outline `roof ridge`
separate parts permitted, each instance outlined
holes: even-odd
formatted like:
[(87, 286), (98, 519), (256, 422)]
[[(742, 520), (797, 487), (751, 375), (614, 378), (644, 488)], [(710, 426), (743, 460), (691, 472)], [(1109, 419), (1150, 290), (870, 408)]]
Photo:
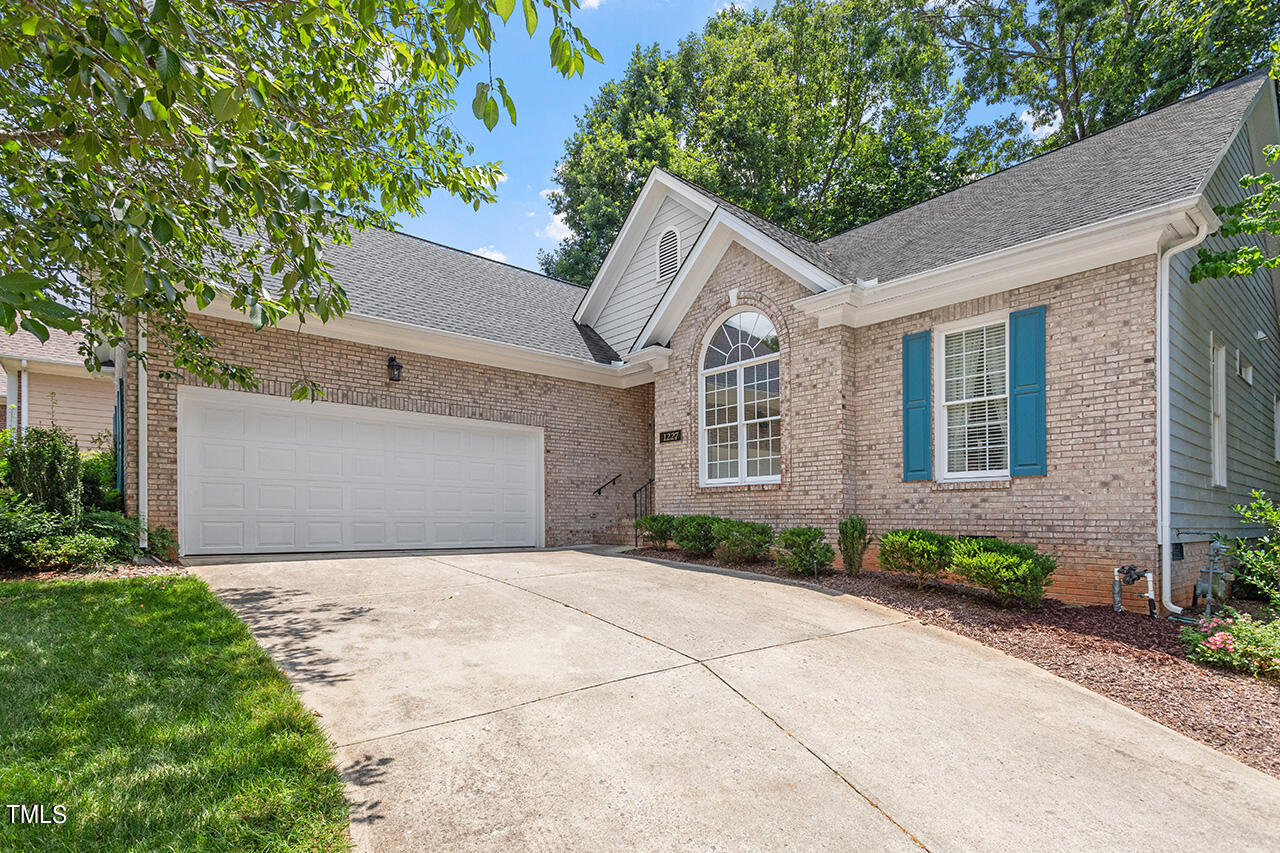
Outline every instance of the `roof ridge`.
[(1205, 97), (1220, 90), (1245, 84), (1254, 78), (1269, 77), (1268, 68), (1261, 68), (1234, 79), (1183, 97), (1164, 106), (1130, 118), (1073, 142), (1043, 152), (985, 175), (947, 191), (867, 221), (819, 241), (815, 245), (821, 247), (832, 241), (849, 235), (865, 227), (977, 185), (987, 180), (1061, 153), (1081, 144), (1098, 138), (1132, 123)]

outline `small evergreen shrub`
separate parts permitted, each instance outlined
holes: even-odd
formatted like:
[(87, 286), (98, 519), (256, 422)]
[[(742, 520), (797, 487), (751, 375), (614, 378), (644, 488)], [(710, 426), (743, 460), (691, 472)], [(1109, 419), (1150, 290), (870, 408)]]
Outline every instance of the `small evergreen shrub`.
[(779, 556), (781, 564), (792, 572), (798, 574), (808, 574), (814, 572), (815, 564), (818, 570), (829, 567), (834, 561), (835, 551), (825, 540), (825, 534), (820, 528), (811, 526), (800, 526), (784, 529), (779, 536)]
[(32, 568), (43, 570), (64, 569), (68, 570), (93, 569), (105, 564), (114, 540), (81, 532), (71, 534), (50, 536), (37, 540), (28, 547), (28, 561)]
[(108, 551), (109, 558), (118, 562), (127, 562), (133, 560), (141, 551), (139, 543), (140, 525), (137, 519), (125, 516), (121, 513), (108, 511), (86, 511), (82, 517), (80, 530), (110, 540), (112, 544)]
[(676, 519), (673, 539), (679, 547), (689, 555), (695, 557), (708, 557), (712, 555), (719, 544), (715, 528), (719, 518), (701, 515), (686, 515)]
[(676, 518), (670, 515), (660, 514), (651, 514), (636, 519), (633, 524), (642, 538), (654, 548), (668, 549), (670, 541), (674, 540), (676, 525)]
[(721, 561), (733, 565), (762, 562), (767, 556), (775, 538), (774, 529), (768, 524), (722, 519), (713, 526), (713, 531), (718, 542), (716, 554)]
[(900, 529), (885, 533), (880, 539), (879, 562), (881, 568), (889, 572), (915, 575), (918, 589), (922, 589), (926, 579), (940, 573), (948, 567), (952, 537), (931, 531), (912, 529)]
[(69, 519), (49, 512), (26, 498), (10, 499), (0, 512), (0, 563), (9, 568), (25, 567), (30, 562), (30, 546), (39, 540), (73, 532), (73, 526)]
[(1265, 621), (1255, 619), (1227, 607), (1218, 615), (1182, 629), (1181, 638), (1190, 658), (1195, 661), (1260, 676), (1264, 676), (1280, 680), (1280, 619)]
[(19, 435), (10, 437), (4, 449), (7, 465), (6, 484), (18, 494), (28, 498), (48, 511), (69, 517), (74, 521), (81, 513), (81, 461), (77, 443), (74, 437), (64, 429), (55, 426), (47, 428), (28, 427)]
[(838, 536), (838, 545), (846, 572), (853, 578), (857, 578), (860, 573), (864, 555), (869, 545), (871, 537), (866, 520), (860, 516), (850, 516), (840, 522)]
[(82, 503), (85, 510), (122, 511), (123, 507), (122, 495), (116, 488), (116, 455), (113, 449), (83, 455), (81, 462)]
[(1015, 602), (1034, 607), (1042, 603), (1046, 587), (1052, 582), (1052, 575), (1057, 567), (1056, 560), (1030, 546), (994, 538), (972, 538), (955, 539), (950, 548), (950, 570), (977, 586), (991, 590), (1005, 606)]
[(1266, 527), (1268, 532), (1254, 543), (1242, 539), (1237, 540), (1230, 554), (1237, 563), (1234, 573), (1233, 596), (1256, 598), (1270, 601), (1273, 608), (1280, 609), (1280, 510), (1262, 491), (1254, 490), (1251, 494), (1253, 501), (1247, 505), (1236, 506), (1235, 510), (1245, 522)]

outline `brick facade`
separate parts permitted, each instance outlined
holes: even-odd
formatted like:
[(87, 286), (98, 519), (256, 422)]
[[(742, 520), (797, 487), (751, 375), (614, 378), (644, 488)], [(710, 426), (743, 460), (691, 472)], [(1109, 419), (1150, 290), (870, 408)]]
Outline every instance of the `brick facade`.
[[(1051, 595), (1072, 602), (1109, 603), (1112, 566), (1131, 563), (1158, 570), (1156, 499), (1155, 259), (1147, 257), (859, 329), (840, 326), (824, 330), (792, 306), (810, 291), (736, 244), (725, 255), (673, 335), (671, 367), (657, 375), (653, 390), (657, 430), (684, 429), (685, 441), (655, 448), (657, 510), (674, 513), (698, 512), (766, 522), (776, 525), (816, 524), (834, 534), (839, 519), (850, 512), (864, 515), (875, 531), (918, 526), (950, 533), (994, 535), (1039, 545), (1061, 560)], [(1047, 304), (1047, 476), (967, 485), (902, 481), (902, 336), (955, 320)], [(703, 343), (730, 309), (730, 291), (736, 289), (737, 309), (758, 308), (776, 324), (780, 337), (783, 408), (783, 473), (779, 485), (701, 488), (698, 483), (698, 373)]]
[[(389, 349), (270, 328), (257, 332), (244, 323), (204, 317), (197, 321), (200, 328), (220, 343), (220, 358), (254, 368), (260, 393), (284, 397), (304, 371), (322, 386), (326, 401), (541, 427), (544, 431), (547, 546), (629, 539), (633, 492), (651, 477), (652, 387), (618, 389), (399, 351), (393, 353), (403, 365), (403, 380), (393, 384), (385, 378)], [(148, 377), (148, 437), (149, 523), (177, 530), (177, 390), (180, 384), (199, 385), (199, 380), (159, 378), (166, 364), (163, 352), (152, 352)], [(127, 392), (127, 484), (137, 483), (137, 365), (130, 365)], [(129, 512), (137, 513), (137, 488), (126, 489)], [(597, 496), (592, 491), (620, 473), (620, 480)]]

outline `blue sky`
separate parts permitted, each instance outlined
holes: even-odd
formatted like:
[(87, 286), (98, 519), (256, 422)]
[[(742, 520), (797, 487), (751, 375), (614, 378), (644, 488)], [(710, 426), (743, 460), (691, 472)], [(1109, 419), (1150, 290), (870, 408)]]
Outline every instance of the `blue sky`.
[(458, 94), (460, 108), (452, 121), (476, 148), (475, 162), (499, 161), (508, 179), (498, 187), (498, 200), (477, 211), (441, 190), (427, 201), (425, 214), (411, 219), (402, 217), (398, 224), (407, 233), (537, 270), (537, 250), (554, 248), (563, 234), (563, 227), (552, 220), (547, 203), (540, 194), (552, 186), (553, 166), (574, 126), (574, 118), (604, 82), (622, 76), (634, 45), (657, 43), (669, 51), (687, 34), (697, 29), (729, 0), (585, 0), (575, 17), (579, 27), (603, 55), (603, 64), (588, 60), (584, 75), (567, 81), (550, 68), (547, 44), (549, 29), (541, 26), (533, 38), (527, 37), (518, 9), (505, 30), (499, 33), (493, 56), (493, 75), (503, 77), (517, 105), (518, 123), (514, 128), (506, 118), (490, 133), (471, 114), (470, 103), (477, 80), (487, 79), (487, 70), (479, 69), (461, 79)]

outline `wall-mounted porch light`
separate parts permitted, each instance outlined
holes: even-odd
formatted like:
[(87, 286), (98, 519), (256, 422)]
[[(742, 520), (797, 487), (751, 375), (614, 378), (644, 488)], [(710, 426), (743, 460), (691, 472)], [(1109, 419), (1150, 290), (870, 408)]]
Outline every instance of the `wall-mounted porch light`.
[(387, 361), (387, 368), (388, 380), (392, 382), (397, 382), (401, 381), (402, 365), (394, 356), (390, 356)]

